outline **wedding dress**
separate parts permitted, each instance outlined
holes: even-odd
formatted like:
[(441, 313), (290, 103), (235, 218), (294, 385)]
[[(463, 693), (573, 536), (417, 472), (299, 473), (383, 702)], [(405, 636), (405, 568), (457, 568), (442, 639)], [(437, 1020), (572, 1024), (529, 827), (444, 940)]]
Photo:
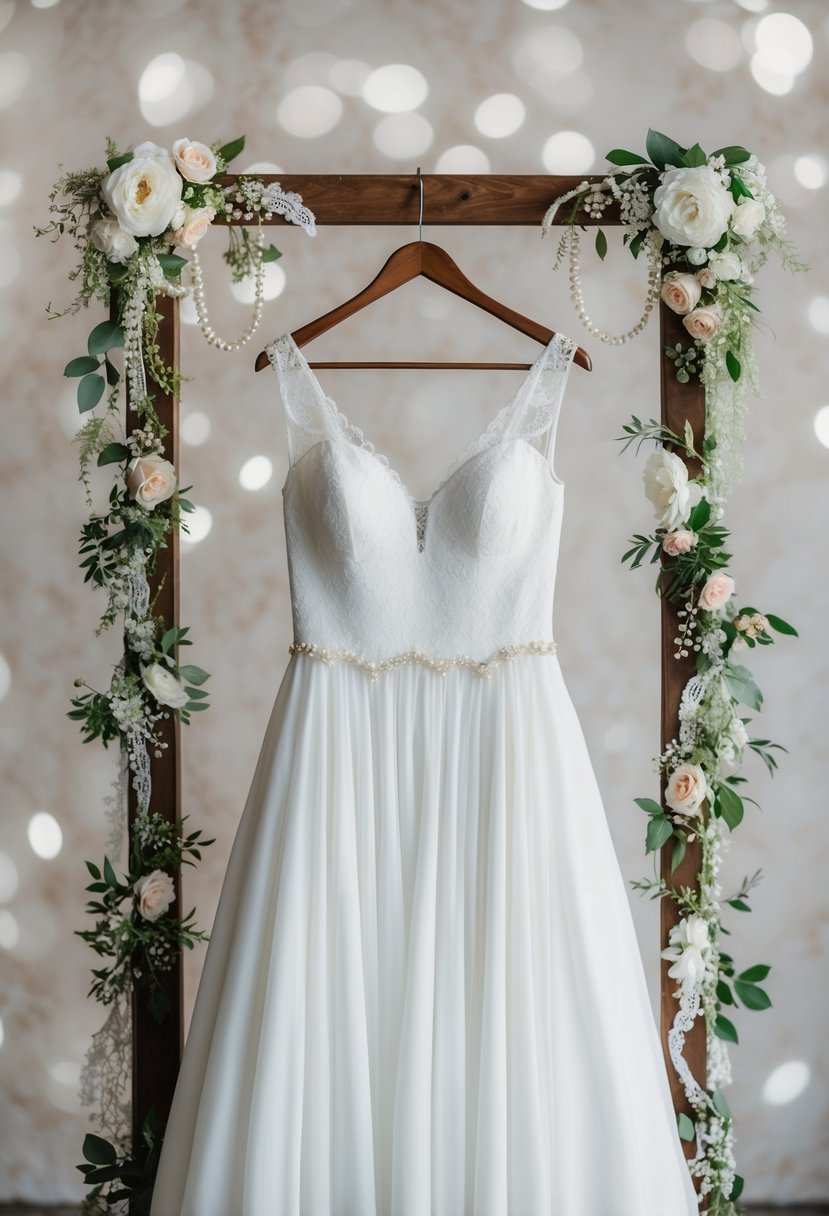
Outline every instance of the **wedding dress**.
[(582, 732), (559, 667), (551, 622), (564, 490), (552, 464), (559, 408), (576, 344), (559, 333), (542, 350), (521, 385), (426, 501), (414, 500), (396, 472), (327, 394), (287, 332), (268, 347), (284, 407), (290, 465), (282, 491), (294, 636), (228, 862), (159, 1162), (150, 1216), (690, 1216), (699, 1210), (680, 1141), (628, 899)]

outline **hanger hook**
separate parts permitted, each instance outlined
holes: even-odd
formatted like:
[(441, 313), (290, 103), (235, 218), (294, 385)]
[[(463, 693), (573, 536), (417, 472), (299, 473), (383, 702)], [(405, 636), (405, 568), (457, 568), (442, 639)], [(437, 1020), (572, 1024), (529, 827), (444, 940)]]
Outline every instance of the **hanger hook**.
[(422, 242), (422, 226), (424, 203), (424, 184), (420, 165), (417, 168), (417, 173), (420, 189), (420, 205), (418, 225), (419, 231), (418, 239)]

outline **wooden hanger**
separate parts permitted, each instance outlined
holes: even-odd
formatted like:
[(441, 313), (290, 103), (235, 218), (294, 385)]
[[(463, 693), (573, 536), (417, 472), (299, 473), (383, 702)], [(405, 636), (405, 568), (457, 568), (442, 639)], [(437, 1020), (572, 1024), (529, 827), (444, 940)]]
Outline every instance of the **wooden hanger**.
[[(526, 317), (485, 293), (466, 278), (450, 255), (438, 245), (419, 239), (399, 247), (391, 254), (377, 275), (363, 290), (320, 317), (306, 324), (292, 334), (297, 346), (301, 347), (374, 301), (418, 276), (422, 276), (450, 291), (545, 345), (553, 338), (555, 331)], [(308, 364), (313, 368), (397, 368), (530, 369), (531, 363), (406, 361), (402, 362), (372, 361), (319, 361)], [(586, 350), (579, 345), (574, 355), (574, 362), (586, 370), (591, 370), (592, 362)], [(254, 370), (259, 371), (269, 365), (267, 352), (262, 350), (256, 358)], [(421, 190), (419, 228), (422, 232), (423, 200), (423, 179), (419, 166), (417, 172)]]

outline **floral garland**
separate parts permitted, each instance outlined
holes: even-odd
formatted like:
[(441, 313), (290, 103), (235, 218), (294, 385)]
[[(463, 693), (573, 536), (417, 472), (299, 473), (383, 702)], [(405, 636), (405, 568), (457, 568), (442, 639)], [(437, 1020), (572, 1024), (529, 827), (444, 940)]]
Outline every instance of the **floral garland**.
[[(298, 195), (245, 174), (226, 187), (214, 180), (244, 148), (245, 136), (223, 145), (177, 139), (170, 150), (148, 141), (122, 153), (108, 136), (106, 168), (63, 173), (49, 195), (52, 220), (35, 234), (72, 237), (80, 261), (69, 277), (80, 282), (74, 301), (59, 313), (46, 306), (51, 319), (99, 301), (109, 309), (113, 290), (117, 291), (117, 318), (96, 324), (89, 335), (86, 353), (68, 362), (63, 375), (78, 379), (77, 404), (85, 420), (76, 435), (87, 507), (92, 508), (91, 463), (118, 466), (106, 513), (92, 513), (80, 532), (79, 553), (85, 581), (106, 591), (107, 602), (95, 635), (123, 619), (124, 652), (105, 691), (95, 690), (80, 676), (74, 686), (89, 690), (72, 698), (68, 716), (80, 723), (84, 742), (119, 740), (120, 766), (106, 805), (111, 827), (108, 851), (117, 853), (123, 841), (128, 772), (138, 799), (129, 845), (128, 873), (120, 880), (106, 854), (102, 866), (87, 860), (93, 929), (76, 931), (107, 964), (95, 970), (89, 994), (111, 1011), (92, 1040), (81, 1074), (81, 1102), (99, 1106), (98, 1125), (110, 1138), (91, 1133), (84, 1138), (82, 1172), (90, 1190), (81, 1209), (90, 1214), (149, 1194), (161, 1139), (154, 1111), (146, 1115), (141, 1144), (132, 1145), (129, 1088), (132, 991), (140, 991), (153, 1018), (161, 1023), (170, 1011), (163, 978), (186, 949), (208, 937), (194, 925), (195, 907), (183, 917), (172, 916), (175, 869), (201, 859), (200, 849), (214, 842), (197, 830), (184, 835), (184, 817), (173, 823), (151, 809), (150, 750), (159, 759), (166, 748), (158, 724), (172, 714), (185, 724), (208, 707), (205, 669), (179, 660), (180, 648), (191, 645), (188, 627), (169, 626), (153, 611), (148, 580), (169, 537), (194, 508), (163, 450), (167, 432), (156, 413), (148, 380), (168, 395), (178, 395), (184, 376), (163, 361), (156, 339), (161, 321), (156, 296), (193, 296), (204, 339), (224, 350), (235, 350), (250, 340), (262, 317), (264, 264), (281, 256), (274, 244), (264, 246), (261, 221), (278, 213), (315, 236), (314, 217)], [(231, 343), (219, 339), (208, 320), (197, 247), (215, 219), (257, 221), (255, 240), (245, 227), (228, 227), (229, 246), (224, 255), (235, 283), (252, 276), (255, 284), (254, 318), (242, 337)], [(120, 388), (125, 377), (136, 424), (127, 435), (120, 434)], [(123, 349), (123, 373), (117, 369), (113, 353)], [(190, 260), (172, 252), (177, 245), (190, 252)], [(103, 413), (93, 413), (107, 390)], [(190, 270), (190, 284), (181, 283), (185, 266)]]
[[(651, 441), (657, 445), (644, 466), (645, 492), (655, 511), (657, 526), (649, 535), (635, 534), (621, 560), (635, 567), (660, 561), (656, 593), (679, 606), (675, 658), (694, 657), (696, 671), (682, 691), (678, 733), (654, 764), (666, 777), (665, 805), (648, 797), (634, 800), (648, 815), (645, 850), (655, 854), (672, 839), (671, 872), (682, 862), (688, 843), (700, 840), (699, 889), (677, 888), (661, 877), (632, 883), (639, 891), (674, 900), (681, 914), (661, 955), (670, 961), (679, 1007), (668, 1037), (669, 1052), (695, 1117), (678, 1114), (679, 1135), (697, 1145), (688, 1165), (712, 1216), (735, 1216), (744, 1181), (735, 1169), (733, 1120), (721, 1090), (732, 1080), (727, 1044), (738, 1042), (737, 1030), (722, 1008), (768, 1009), (772, 1002), (762, 985), (771, 967), (759, 963), (737, 972), (733, 958), (720, 947), (722, 905), (744, 912), (761, 872), (743, 880), (740, 890), (723, 900), (719, 880), (720, 860), (744, 814), (744, 777), (737, 772), (747, 750), (756, 753), (773, 775), (781, 745), (751, 734), (741, 707), (759, 712), (763, 698), (750, 671), (735, 659), (739, 652), (774, 642), (773, 634), (796, 635), (796, 629), (777, 616), (735, 602), (735, 581), (729, 573), (728, 530), (722, 525), (726, 492), (742, 471), (737, 445), (744, 436), (746, 385), (758, 392), (752, 333), (758, 308), (752, 299), (754, 276), (773, 250), (790, 271), (805, 270), (783, 234), (785, 218), (768, 188), (764, 166), (744, 148), (730, 145), (707, 156), (698, 143), (687, 149), (653, 129), (647, 137), (647, 157), (617, 148), (606, 155), (615, 168), (599, 183), (583, 183), (555, 200), (544, 216), (541, 235), (546, 235), (561, 204), (573, 202), (554, 267), (569, 249), (572, 297), (584, 325), (601, 340), (617, 345), (641, 331), (658, 297), (682, 318), (691, 342), (663, 348), (682, 384), (697, 374), (705, 392), (705, 433), (699, 453), (688, 421), (681, 435), (653, 420), (644, 423), (634, 415), (621, 434), (622, 449)], [(599, 220), (614, 201), (619, 206), (626, 244), (635, 258), (645, 249), (650, 265), (645, 311), (634, 329), (616, 337), (603, 333), (587, 317), (580, 291), (578, 211)], [(699, 1015), (706, 1019), (707, 1089), (697, 1084), (682, 1053), (685, 1036)], [(601, 227), (596, 234), (596, 251), (603, 260), (608, 243)], [(701, 472), (693, 479), (679, 454), (698, 464)]]

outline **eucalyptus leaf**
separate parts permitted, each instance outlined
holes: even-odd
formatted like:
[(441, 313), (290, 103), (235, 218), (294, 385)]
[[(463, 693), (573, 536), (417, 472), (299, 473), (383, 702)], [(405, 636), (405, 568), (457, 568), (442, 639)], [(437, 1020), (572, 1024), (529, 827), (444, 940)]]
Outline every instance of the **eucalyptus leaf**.
[(649, 815), (663, 815), (664, 811), (662, 805), (653, 799), (647, 798), (635, 798), (634, 802)]
[(606, 256), (608, 248), (607, 238), (603, 230), (599, 228), (596, 233), (595, 244), (597, 253), (600, 259), (604, 260)]
[(112, 887), (117, 887), (118, 883), (116, 875), (108, 857), (104, 857), (103, 876), (106, 882)]
[(88, 338), (88, 351), (90, 355), (99, 355), (114, 347), (124, 347), (124, 336), (123, 331), (117, 323), (111, 320), (105, 320), (94, 327)]
[(759, 711), (763, 701), (763, 695), (755, 683), (751, 672), (743, 666), (729, 663), (724, 670), (724, 676), (729, 689), (733, 697), (739, 702)]
[(209, 678), (209, 674), (198, 666), (192, 665), (183, 665), (178, 670), (178, 674), (181, 679), (198, 686), (202, 684)]
[(660, 132), (649, 129), (646, 142), (647, 152), (652, 162), (658, 169), (663, 170), (668, 164), (679, 167), (684, 164), (685, 149), (669, 137)]
[(684, 1112), (677, 1113), (677, 1125), (680, 1138), (686, 1141), (693, 1141), (695, 1137), (695, 1125), (692, 1119)]
[(651, 852), (661, 847), (670, 837), (673, 830), (671, 822), (666, 816), (654, 816), (649, 821), (646, 834), (646, 852)]
[(87, 374), (79, 381), (77, 391), (77, 400), (80, 413), (88, 412), (97, 405), (104, 391), (105, 385), (104, 378), (98, 374)]
[(278, 260), (283, 255), (273, 243), (262, 249), (262, 262), (266, 263)]
[(717, 1036), (725, 1041), (737, 1044), (739, 1041), (737, 1031), (732, 1022), (719, 1012), (716, 1017), (714, 1025), (714, 1031)]
[(107, 383), (111, 386), (115, 386), (120, 381), (120, 374), (118, 370), (108, 357), (105, 357), (104, 363), (106, 372)]
[(736, 995), (748, 1009), (759, 1011), (769, 1008), (772, 1002), (765, 990), (754, 984), (735, 979), (734, 986)]
[(99, 364), (98, 359), (87, 355), (78, 357), (71, 360), (66, 364), (63, 374), (67, 377), (76, 377), (85, 375), (91, 372), (97, 371)]
[(768, 975), (771, 969), (769, 965), (761, 964), (757, 964), (740, 973), (738, 977), (740, 981), (751, 983), (756, 983), (765, 979)]
[(686, 852), (686, 840), (685, 836), (680, 834), (676, 838), (672, 851), (671, 860), (671, 873), (674, 872), (684, 859)]
[(98, 467), (109, 464), (121, 462), (130, 458), (130, 449), (119, 442), (111, 442), (104, 447), (99, 454), (97, 460)]
[(732, 830), (742, 821), (744, 813), (744, 806), (743, 801), (740, 797), (729, 785), (721, 784), (717, 793), (717, 805), (721, 816)]
[(605, 159), (611, 163), (619, 166), (638, 165), (647, 164), (646, 157), (623, 149), (614, 149), (607, 153)]
[(730, 1109), (722, 1092), (718, 1087), (712, 1091), (712, 1100), (717, 1110), (723, 1118), (730, 1119), (732, 1116)]
[(170, 279), (179, 278), (182, 269), (187, 263), (187, 259), (174, 254), (158, 254), (158, 261), (161, 266), (166, 278)]

